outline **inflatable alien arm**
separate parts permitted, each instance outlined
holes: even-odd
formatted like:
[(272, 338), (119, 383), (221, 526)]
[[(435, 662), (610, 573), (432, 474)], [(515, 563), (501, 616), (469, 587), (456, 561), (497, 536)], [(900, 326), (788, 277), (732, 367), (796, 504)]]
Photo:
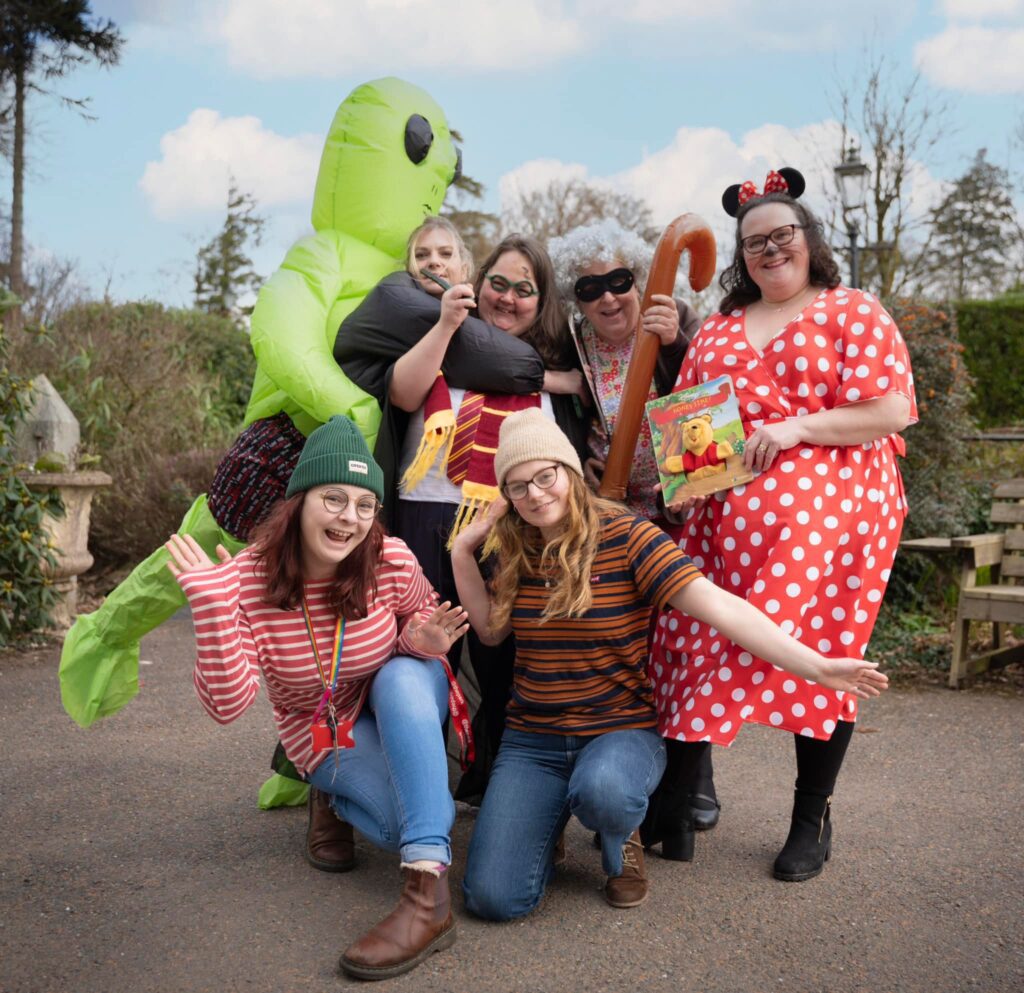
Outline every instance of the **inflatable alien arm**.
[(380, 418), (376, 402), (349, 380), (332, 359), (334, 340), (339, 324), (383, 277), (401, 266), (407, 238), (424, 216), (437, 212), (458, 169), (458, 156), (441, 108), (421, 89), (397, 79), (387, 78), (359, 86), (339, 107), (326, 139), (314, 195), (312, 221), (316, 234), (297, 243), (261, 291), (252, 319), (251, 342), (259, 366), (246, 418), (247, 422), (286, 411), (305, 434), (337, 412), (350, 416), (372, 443)]

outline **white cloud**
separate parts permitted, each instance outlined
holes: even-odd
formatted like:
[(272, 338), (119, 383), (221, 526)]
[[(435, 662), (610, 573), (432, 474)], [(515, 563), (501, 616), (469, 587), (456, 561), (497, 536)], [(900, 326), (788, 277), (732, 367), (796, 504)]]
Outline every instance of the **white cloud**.
[(993, 18), (1007, 18), (1024, 15), (1024, 0), (944, 0), (942, 11), (947, 17), (959, 20), (979, 20)]
[(261, 207), (310, 199), (314, 185), (323, 141), (322, 136), (309, 134), (286, 137), (266, 129), (256, 116), (224, 117), (214, 110), (201, 108), (192, 112), (183, 126), (164, 135), (160, 140), (161, 160), (147, 163), (139, 185), (157, 216), (165, 220), (185, 213), (224, 208), (229, 177), (233, 176), (242, 191), (253, 194)]
[[(707, 43), (753, 43), (760, 50), (800, 51), (846, 45), (853, 34), (905, 22), (911, 14), (885, 0), (860, 0), (853, 8), (823, 7), (818, 0), (788, 0), (785, 19), (766, 18), (762, 0), (631, 0), (522, 0), (513, 7), (497, 8), (488, 3), (458, 4), (448, 0), (230, 0), (209, 0), (192, 17), (178, 18), (210, 43), (225, 46), (231, 67), (260, 78), (312, 77), (335, 78), (356, 72), (431, 69), (455, 74), (525, 70), (577, 55), (592, 55), (603, 47), (627, 48), (667, 42), (670, 47), (654, 54), (661, 56), (700, 50)], [(197, 0), (168, 0), (176, 9), (184, 9)], [(141, 7), (151, 0), (136, 0)]]
[[(719, 242), (720, 265), (729, 254), (734, 229), (720, 202), (725, 187), (751, 179), (760, 189), (769, 170), (788, 165), (801, 169), (808, 187), (803, 200), (828, 225), (836, 200), (833, 168), (839, 157), (842, 131), (839, 122), (828, 120), (793, 129), (770, 123), (747, 132), (738, 141), (722, 129), (711, 128), (681, 128), (667, 146), (643, 157), (635, 166), (606, 177), (589, 175), (586, 166), (550, 160), (528, 161), (501, 178), (499, 185), (504, 209), (517, 191), (543, 188), (553, 179), (581, 178), (592, 183), (602, 183), (647, 201), (657, 226), (662, 227), (684, 211), (700, 215), (711, 227)], [(904, 202), (905, 213), (911, 220), (922, 218), (943, 196), (943, 183), (916, 161), (910, 167)], [(865, 149), (862, 153), (869, 166), (871, 161)]]
[(949, 88), (978, 93), (1010, 93), (1024, 91), (1024, 28), (1012, 30), (975, 26), (951, 25), (938, 35), (915, 45), (915, 63), (933, 84)]
[(511, 59), (518, 71), (579, 49), (583, 39), (575, 24), (561, 13), (561, 3), (542, 0), (524, 0), (499, 12), (486, 3), (459, 5), (458, 9), (436, 0), (364, 0), (354, 3), (338, 3), (333, 0), (224, 0), (211, 31), (227, 46), (230, 64), (262, 78), (286, 76), (318, 76), (328, 78), (361, 70), (377, 70), (400, 64), (404, 70), (429, 67), (452, 70), (508, 68)]

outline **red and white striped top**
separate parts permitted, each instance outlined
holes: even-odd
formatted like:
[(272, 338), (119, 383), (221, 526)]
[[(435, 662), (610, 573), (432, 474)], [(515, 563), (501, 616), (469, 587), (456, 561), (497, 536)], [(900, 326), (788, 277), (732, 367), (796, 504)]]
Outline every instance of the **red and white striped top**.
[[(300, 607), (285, 611), (264, 602), (265, 572), (248, 548), (224, 564), (180, 577), (191, 608), (197, 645), (194, 684), (202, 705), (215, 720), (226, 725), (241, 715), (255, 699), (262, 673), (281, 741), (287, 755), (301, 773), (315, 768), (328, 752), (313, 754), (309, 729), (323, 689)], [(377, 595), (370, 603), (367, 618), (346, 622), (335, 706), (340, 719), (354, 720), (361, 711), (373, 674), (397, 653), (429, 658), (412, 647), (404, 633), (410, 618), (428, 616), (439, 599), (410, 550), (401, 540), (389, 537), (385, 540), (377, 576)], [(325, 598), (330, 581), (306, 583), (305, 593), (321, 660), (329, 674), (337, 616)]]

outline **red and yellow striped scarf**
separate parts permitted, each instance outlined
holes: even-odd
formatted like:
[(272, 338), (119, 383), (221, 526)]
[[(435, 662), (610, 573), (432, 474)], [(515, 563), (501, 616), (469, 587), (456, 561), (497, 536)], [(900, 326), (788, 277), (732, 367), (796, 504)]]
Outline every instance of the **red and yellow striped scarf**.
[(478, 512), (487, 508), (499, 494), (494, 465), (500, 427), (505, 417), (517, 411), (542, 405), (539, 392), (523, 395), (487, 394), (466, 390), (457, 418), (452, 409), (450, 394), (443, 375), (439, 372), (426, 399), (424, 410), (424, 433), (412, 462), (402, 478), (402, 486), (408, 494), (424, 479), (441, 454), (448, 478), (461, 488), (461, 501), (448, 543), (449, 549), (457, 533), (468, 524)]

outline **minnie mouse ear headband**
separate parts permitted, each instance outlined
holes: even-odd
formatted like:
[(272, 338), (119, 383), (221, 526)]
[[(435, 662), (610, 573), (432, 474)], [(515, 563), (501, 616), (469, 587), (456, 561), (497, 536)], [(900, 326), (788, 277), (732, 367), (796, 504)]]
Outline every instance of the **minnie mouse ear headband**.
[(763, 191), (758, 191), (756, 185), (750, 181), (728, 187), (722, 195), (722, 202), (725, 212), (735, 218), (740, 207), (749, 201), (773, 193), (785, 193), (795, 200), (799, 198), (805, 190), (806, 186), (804, 178), (798, 170), (786, 167), (768, 172)]

